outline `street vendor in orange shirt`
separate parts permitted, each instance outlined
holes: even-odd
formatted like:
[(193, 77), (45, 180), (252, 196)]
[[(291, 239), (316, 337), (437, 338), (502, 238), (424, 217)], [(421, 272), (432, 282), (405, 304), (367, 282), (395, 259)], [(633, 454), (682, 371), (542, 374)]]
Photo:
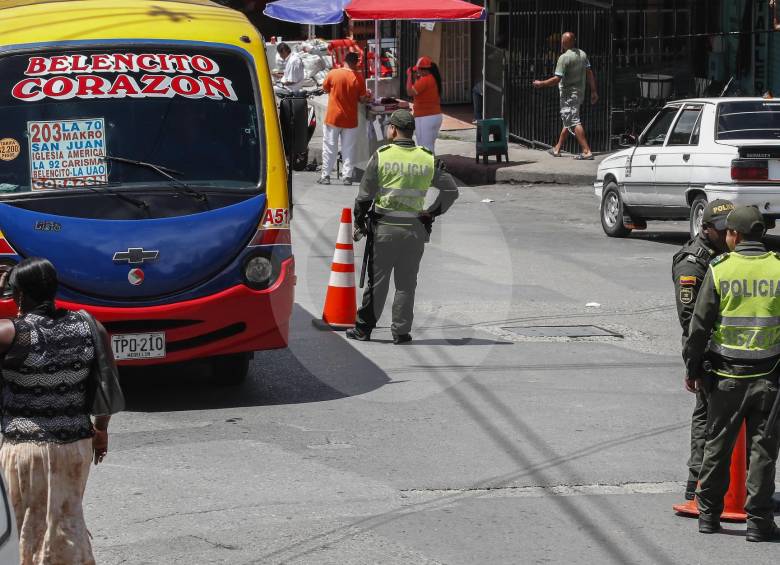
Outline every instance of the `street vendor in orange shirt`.
[[(442, 88), (441, 76), (437, 66), (428, 56), (421, 56), (414, 67), (407, 70), (407, 82), (406, 87), (407, 95), (413, 97), (415, 125), (415, 133), (417, 144), (434, 152), (436, 142), (442, 123), (442, 114), (440, 104)], [(413, 81), (413, 72), (417, 78)]]
[(365, 80), (358, 71), (359, 54), (350, 51), (344, 59), (346, 67), (330, 70), (323, 84), (323, 90), (329, 94), (327, 111), (323, 131), (323, 142), (321, 178), (316, 183), (329, 185), (331, 172), (335, 163), (339, 148), (343, 162), (343, 183), (351, 186), (354, 161), (355, 146), (358, 139), (358, 108), (360, 102), (367, 102), (370, 98), (370, 92), (366, 90)]

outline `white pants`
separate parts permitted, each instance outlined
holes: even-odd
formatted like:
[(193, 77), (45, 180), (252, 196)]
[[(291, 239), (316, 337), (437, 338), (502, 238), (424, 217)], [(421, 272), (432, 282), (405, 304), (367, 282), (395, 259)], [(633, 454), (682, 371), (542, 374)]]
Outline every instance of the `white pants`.
[(415, 118), (415, 134), (417, 145), (428, 148), (431, 152), (435, 152), (435, 143), (439, 133), (442, 123), (442, 114), (438, 114)]
[(323, 127), (323, 140), (322, 163), (321, 174), (322, 178), (329, 177), (336, 163), (338, 152), (339, 140), (340, 138), (340, 148), (343, 164), (342, 177), (347, 179), (352, 177), (355, 146), (358, 136), (358, 128), (338, 128), (325, 124)]

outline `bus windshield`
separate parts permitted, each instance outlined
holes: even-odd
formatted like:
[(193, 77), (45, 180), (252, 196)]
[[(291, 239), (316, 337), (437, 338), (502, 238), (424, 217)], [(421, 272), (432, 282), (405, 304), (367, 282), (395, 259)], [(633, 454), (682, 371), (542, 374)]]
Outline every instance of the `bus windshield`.
[(775, 140), (780, 139), (780, 101), (764, 100), (760, 101), (740, 101), (719, 103), (716, 139), (723, 140), (743, 139), (748, 140)]
[(187, 185), (218, 189), (256, 190), (260, 183), (262, 150), (259, 114), (248, 62), (235, 53), (169, 46), (139, 49), (135, 47), (63, 50), (7, 55), (0, 60), (0, 196), (41, 191), (64, 191), (111, 185), (113, 189), (126, 187), (171, 186), (154, 168), (133, 165), (131, 161), (150, 163), (171, 173)]

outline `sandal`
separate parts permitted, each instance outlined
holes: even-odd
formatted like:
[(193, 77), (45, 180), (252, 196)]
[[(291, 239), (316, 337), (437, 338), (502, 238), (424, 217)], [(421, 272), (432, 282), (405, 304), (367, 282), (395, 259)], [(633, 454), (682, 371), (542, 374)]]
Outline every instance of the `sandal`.
[(580, 154), (573, 158), (576, 160), (594, 160), (594, 158), (593, 154), (590, 154), (586, 156), (582, 154)]
[(557, 154), (554, 150), (554, 148), (551, 148), (547, 150), (548, 151), (546, 152), (554, 157), (561, 157), (561, 153), (559, 151)]

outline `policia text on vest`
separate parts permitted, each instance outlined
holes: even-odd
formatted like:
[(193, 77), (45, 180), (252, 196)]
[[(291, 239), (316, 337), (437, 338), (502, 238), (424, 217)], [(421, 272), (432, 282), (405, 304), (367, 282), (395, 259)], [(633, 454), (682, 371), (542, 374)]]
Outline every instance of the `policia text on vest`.
[(743, 278), (742, 279), (726, 280), (722, 280), (718, 282), (719, 294), (723, 296), (730, 294), (735, 297), (780, 297), (780, 280), (755, 279), (751, 280)]

